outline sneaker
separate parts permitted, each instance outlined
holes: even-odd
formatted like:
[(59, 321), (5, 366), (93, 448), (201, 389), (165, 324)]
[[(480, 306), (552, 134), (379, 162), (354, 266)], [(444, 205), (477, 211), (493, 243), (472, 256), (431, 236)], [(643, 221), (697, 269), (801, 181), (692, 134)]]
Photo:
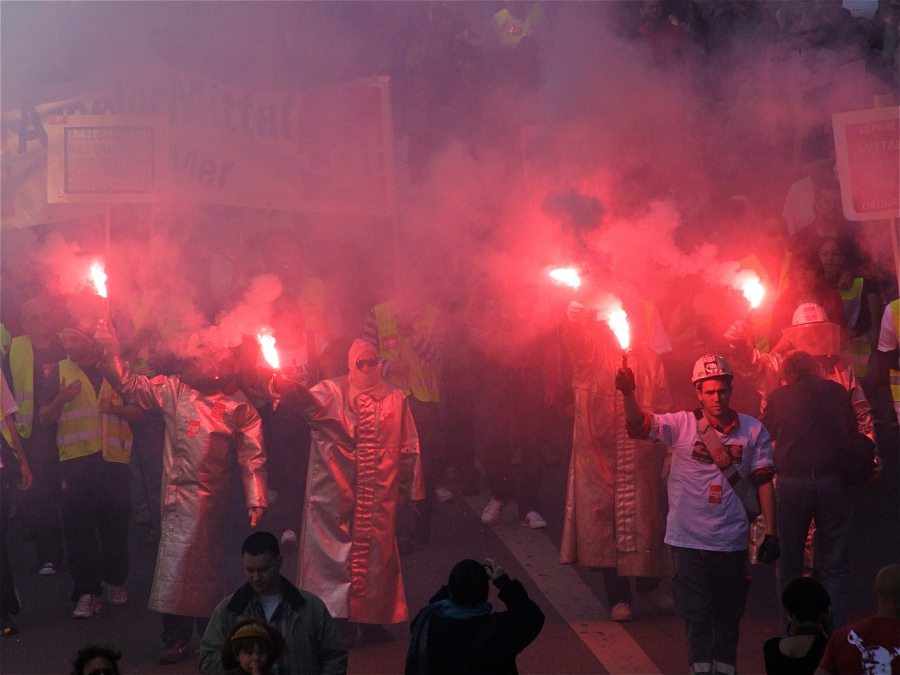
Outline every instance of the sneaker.
[(525, 517), (521, 522), (521, 526), (526, 526), (532, 529), (539, 529), (546, 528), (548, 524), (537, 511), (532, 510), (527, 513)]
[(657, 589), (641, 595), (658, 611), (664, 613), (674, 613), (676, 609), (674, 599), (660, 587), (655, 588)]
[(630, 621), (633, 618), (629, 603), (618, 603), (613, 608), (610, 614), (611, 620), (618, 622)]
[(293, 530), (287, 529), (281, 534), (280, 543), (281, 547), (289, 549), (299, 549), (299, 540), (297, 534)]
[(41, 568), (38, 573), (41, 576), (47, 576), (56, 575), (58, 572), (58, 568), (55, 564), (51, 562), (46, 562)]
[(171, 640), (167, 640), (166, 646), (159, 656), (159, 663), (162, 665), (174, 664), (185, 658), (187, 649), (187, 642), (177, 639)]
[(128, 598), (124, 586), (119, 586), (106, 583), (107, 598), (109, 605), (123, 605), (127, 603)]
[(435, 489), (435, 497), (438, 503), (446, 503), (451, 501), (454, 499), (454, 495), (452, 491), (445, 487), (439, 487)]
[(78, 619), (83, 619), (90, 618), (100, 613), (102, 606), (100, 598), (89, 593), (81, 595), (73, 613), (73, 618)]
[(482, 523), (490, 525), (496, 523), (499, 519), (504, 503), (494, 498), (492, 498), (482, 512), (481, 519)]

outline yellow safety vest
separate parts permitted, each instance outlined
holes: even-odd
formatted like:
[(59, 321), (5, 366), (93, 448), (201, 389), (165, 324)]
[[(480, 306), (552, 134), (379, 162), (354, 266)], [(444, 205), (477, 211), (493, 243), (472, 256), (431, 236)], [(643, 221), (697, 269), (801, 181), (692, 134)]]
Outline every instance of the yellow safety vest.
[[(890, 385), (892, 396), (894, 402), (900, 402), (900, 371), (894, 369), (890, 369)], [(900, 298), (890, 303), (892, 313), (896, 331), (896, 335), (900, 338)]]
[[(107, 461), (127, 464), (130, 460), (133, 436), (127, 422), (114, 415), (109, 415), (107, 423), (107, 444), (104, 450), (101, 416), (99, 412), (99, 400), (91, 383), (81, 368), (69, 359), (59, 362), (60, 382), (64, 379), (68, 385), (78, 379), (82, 381), (82, 390), (78, 397), (64, 406), (60, 417), (57, 434), (57, 440), (60, 462), (101, 452)], [(111, 398), (115, 405), (122, 405), (122, 400), (105, 379), (101, 386), (100, 399)]]
[[(386, 379), (404, 390), (407, 395), (411, 392), (416, 399), (423, 402), (440, 402), (439, 390), (440, 370), (421, 361), (413, 349), (408, 338), (399, 334), (396, 319), (392, 312), (392, 303), (388, 302), (376, 306), (374, 310), (377, 324), (379, 345), (379, 357), (392, 360), (399, 359), (409, 364), (409, 375), (405, 380), (394, 374), (389, 372)], [(429, 340), (439, 313), (437, 309), (427, 305), (423, 316), (413, 323), (413, 328)]]
[[(871, 354), (871, 346), (865, 336), (849, 339), (846, 349), (842, 354), (852, 365), (856, 378), (862, 378), (866, 376), (869, 358)], [(850, 289), (840, 291), (844, 306), (845, 317), (848, 324), (855, 323), (859, 316), (862, 302), (866, 302), (866, 299), (861, 297), (864, 282), (863, 278), (855, 278), (853, 284)]]
[(9, 363), (13, 381), (12, 385), (19, 410), (15, 415), (17, 429), (20, 437), (29, 438), (32, 432), (34, 411), (34, 360), (32, 343), (29, 336), (20, 336), (12, 339), (9, 355)]
[(2, 356), (8, 354), (10, 349), (11, 343), (11, 336), (8, 330), (3, 323), (0, 323), (0, 349), (2, 349)]

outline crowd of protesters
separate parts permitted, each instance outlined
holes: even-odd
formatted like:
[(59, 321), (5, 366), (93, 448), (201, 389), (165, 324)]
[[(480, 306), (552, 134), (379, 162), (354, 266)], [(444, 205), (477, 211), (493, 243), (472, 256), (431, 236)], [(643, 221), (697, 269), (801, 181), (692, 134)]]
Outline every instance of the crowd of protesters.
[[(659, 582), (672, 565), (664, 555), (664, 482), (634, 488), (653, 496), (645, 512), (633, 518), (634, 536), (651, 539), (643, 559), (625, 538), (617, 483), (604, 478), (605, 467), (583, 460), (611, 449), (615, 470), (647, 440), (680, 439), (649, 428), (628, 440), (605, 330), (561, 289), (518, 279), (501, 282), (487, 275), (452, 299), (397, 270), (393, 288), (377, 297), (348, 297), (343, 283), (284, 229), (272, 228), (229, 251), (226, 275), (221, 248), (194, 270), (198, 293), (143, 305), (140, 293), (113, 295), (108, 330), (76, 300), (50, 296), (36, 278), (4, 283), (4, 374), (19, 407), (5, 443), (20, 443), (21, 480), (10, 480), (16, 461), (3, 456), (5, 501), (14, 483), (17, 511), (33, 539), (41, 576), (55, 575), (66, 566), (74, 579), (74, 619), (89, 619), (101, 612), (103, 594), (112, 606), (127, 602), (128, 530), (140, 522), (150, 543), (163, 534), (154, 593), (184, 576), (185, 547), (166, 528), (171, 519), (209, 517), (198, 495), (166, 511), (180, 435), (201, 438), (209, 429), (235, 440), (251, 522), (261, 517), (278, 538), (241, 553), (279, 561), (279, 546), (297, 546), (311, 518), (325, 520), (330, 504), (310, 501), (344, 483), (323, 481), (326, 451), (356, 438), (357, 428), (331, 409), (359, 414), (358, 393), (395, 408), (405, 441), (383, 441), (421, 456), (421, 469), (391, 473), (389, 523), (376, 530), (390, 567), (391, 588), (403, 610), (355, 621), (352, 614), (336, 614), (343, 642), (384, 638), (374, 627), (407, 619), (397, 556), (429, 544), (434, 511), (458, 494), (490, 496), (480, 520), (492, 526), (513, 502), (525, 527), (546, 528), (541, 492), (570, 490), (560, 561), (602, 569), (612, 620), (631, 620), (631, 582), (659, 611), (684, 610), (691, 598), (666, 596)], [(749, 192), (691, 211), (684, 187), (666, 168), (643, 163), (620, 174), (600, 211), (619, 217), (640, 217), (659, 199), (673, 199), (693, 214), (679, 234), (685, 247), (720, 236), (721, 250), (757, 273), (768, 291), (768, 302), (748, 316), (740, 296), (692, 273), (666, 287), (634, 287), (598, 265), (588, 284), (620, 297), (630, 325), (640, 408), (650, 419), (696, 408), (696, 359), (720, 354), (732, 362), (727, 384), (735, 410), (770, 421), (772, 437), (794, 433), (781, 385), (815, 377), (838, 385), (808, 386), (839, 399), (846, 427), (889, 447), (898, 438), (897, 283), (861, 229), (844, 220), (832, 140), (820, 119), (810, 119), (788, 133), (768, 135), (762, 156), (782, 158), (774, 180), (754, 193), (742, 168), (724, 172), (717, 195)], [(452, 143), (462, 142), (474, 158), (499, 157), (507, 175), (520, 174), (526, 161), (519, 130), (541, 119), (545, 55), (562, 41), (553, 7), (511, 1), (503, 6), (425, 2), (383, 15), (386, 38), (374, 70), (391, 76), (395, 133), (410, 187), (428, 182), (432, 160)], [(889, 97), (897, 92), (899, 3), (881, 2), (873, 19), (854, 18), (839, 2), (646, 2), (584, 7), (644, 57), (647, 72), (669, 72), (706, 103), (728, 95), (743, 68), (760, 84), (760, 63), (785, 70), (789, 87), (802, 92), (855, 66)], [(839, 514), (840, 541), (808, 564), (821, 571), (829, 602), (797, 600), (803, 546), (811, 518), (786, 493), (794, 477), (757, 435), (764, 486), (777, 474), (781, 529), (791, 525), (790, 563), (779, 563), (786, 635), (805, 635), (823, 651), (822, 614), (844, 622), (850, 513)], [(213, 377), (166, 348), (186, 315), (215, 317), (234, 308), (254, 274), (277, 274), (283, 290), (271, 304), (279, 366), (271, 366), (252, 334), (226, 356)], [(204, 602), (159, 601), (164, 617), (164, 663), (182, 659), (194, 629), (209, 636), (208, 611), (171, 611), (167, 606), (213, 606), (224, 596), (221, 579), (195, 579)], [(279, 652), (267, 612), (225, 639), (245, 638), (220, 665), (236, 672), (268, 672), (260, 659)], [(707, 226), (726, 212), (732, 223), (783, 219), (770, 236), (743, 239)], [(490, 564), (486, 574), (507, 596), (531, 612), (531, 630), (542, 624), (522, 588)], [(773, 562), (777, 526), (772, 511), (749, 548), (755, 560)], [(223, 557), (213, 522), (194, 557), (213, 569)], [(569, 486), (542, 484), (542, 466), (562, 461), (572, 451)], [(303, 576), (328, 603), (329, 581), (322, 582), (311, 545)], [(480, 587), (463, 618), (484, 617), (481, 567), (465, 565)], [(115, 334), (125, 372), (96, 367)], [(227, 483), (232, 464), (225, 460), (191, 467)], [(4, 590), (3, 635), (14, 634), (15, 593)], [(433, 607), (432, 630), (453, 634), (459, 628)], [(657, 447), (654, 477), (667, 476), (673, 459)], [(849, 490), (836, 479), (830, 503), (847, 505)], [(728, 563), (742, 575), (747, 555), (732, 546)], [(78, 657), (86, 662), (102, 658), (115, 666), (116, 652), (93, 651)], [(203, 423), (178, 415), (201, 398)], [(832, 341), (805, 338), (811, 325), (827, 326)], [(682, 567), (695, 563), (691, 549), (675, 544)], [(776, 645), (767, 648), (767, 660), (797, 655)], [(797, 375), (797, 349), (813, 357)], [(820, 532), (832, 533), (821, 511), (814, 512)], [(452, 583), (432, 600), (449, 601), (454, 593)], [(420, 640), (428, 611), (412, 625)], [(359, 493), (347, 492), (359, 516)], [(466, 626), (474, 637), (486, 619)], [(273, 371), (291, 385), (272, 385)], [(220, 660), (221, 638), (209, 652)]]

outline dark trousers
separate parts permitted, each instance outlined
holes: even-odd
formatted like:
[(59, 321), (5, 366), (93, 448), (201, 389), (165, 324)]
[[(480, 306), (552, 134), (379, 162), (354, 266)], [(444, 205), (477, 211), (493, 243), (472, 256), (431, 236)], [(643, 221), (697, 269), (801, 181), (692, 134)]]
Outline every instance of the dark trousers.
[(8, 553), (8, 525), (10, 509), (10, 491), (16, 487), (11, 484), (11, 470), (5, 466), (0, 469), (0, 617), (6, 618), (11, 614), (18, 614), (20, 608), (16, 594), (13, 575)]
[(22, 440), (33, 476), (32, 488), (17, 495), (17, 501), (23, 521), (34, 539), (38, 561), (42, 567), (45, 563), (52, 563), (58, 567), (62, 565), (63, 559), (62, 535), (59, 506), (60, 502), (60, 485), (59, 456), (54, 429), (46, 429), (39, 426), (35, 426), (30, 437)]
[(398, 507), (396, 526), (397, 539), (409, 539), (421, 544), (427, 543), (430, 538), (430, 524), (433, 513), (435, 500), (434, 490), (439, 484), (442, 452), (442, 428), (438, 402), (422, 402), (410, 395), (408, 399), (410, 408), (416, 427), (419, 439), (421, 463), (424, 478), (425, 498), (422, 503), (414, 504), (407, 502)]
[(81, 595), (89, 593), (101, 595), (101, 580), (113, 585), (123, 585), (127, 579), (129, 566), (128, 536), (131, 517), (130, 498), (130, 474), (128, 464), (105, 462), (99, 452), (91, 455), (59, 462), (62, 481), (62, 501), (63, 525), (67, 546), (69, 569), (74, 581), (73, 600), (77, 600)]
[(299, 534), (302, 527), (311, 440), (310, 429), (307, 421), (286, 406), (279, 406), (274, 410), (268, 405), (260, 409), (267, 454), (268, 488), (277, 492), (277, 498), (270, 505), (265, 517), (266, 527), (279, 534), (289, 528)]
[(685, 620), (687, 635), (689, 660), (695, 671), (704, 672), (696, 664), (723, 664), (733, 668), (736, 664), (740, 622), (745, 608), (751, 579), (746, 570), (748, 551), (722, 552), (672, 547), (676, 569), (673, 585), (674, 599), (679, 612)]
[(161, 493), (162, 460), (165, 435), (165, 420), (159, 411), (145, 410), (141, 421), (129, 423), (134, 437), (132, 457), (129, 465), (132, 477), (132, 494), (134, 507), (146, 505), (150, 518), (150, 527), (159, 533), (161, 525)]
[(461, 348), (458, 352), (451, 354), (442, 372), (442, 394), (446, 399), (447, 422), (446, 437), (446, 445), (448, 454), (452, 451), (452, 462), (457, 475), (465, 492), (477, 492), (479, 485), (479, 474), (476, 462), (478, 453), (476, 404), (482, 367), (482, 361), (469, 350)]
[[(615, 567), (601, 568), (608, 602), (610, 608), (620, 603), (631, 604), (633, 600), (631, 590), (630, 578), (619, 576)], [(635, 577), (635, 584), (638, 592), (643, 594), (652, 592), (659, 587), (661, 580), (657, 577)]]
[(185, 644), (189, 642), (193, 634), (195, 625), (198, 634), (201, 638), (204, 634), (210, 619), (202, 617), (196, 617), (176, 615), (165, 613), (163, 615), (163, 630), (162, 637), (167, 646), (172, 645), (174, 641), (178, 640)]
[[(485, 375), (479, 397), (479, 411), (484, 444), (483, 462), (492, 496), (505, 503), (517, 498), (519, 514), (524, 517), (529, 511), (541, 509), (539, 490), (542, 467), (541, 454), (541, 435), (544, 406), (544, 390), (543, 377), (539, 369), (514, 369), (491, 366)], [(514, 453), (518, 447), (521, 459), (519, 466), (520, 481), (517, 489), (513, 465)]]
[[(850, 490), (839, 476), (812, 473), (807, 476), (777, 475), (775, 488), (781, 556), (776, 567), (777, 593), (780, 600), (782, 590), (790, 581), (803, 575), (803, 558), (809, 525), (814, 517), (816, 526), (816, 567), (820, 570), (822, 584), (830, 595), (834, 629), (845, 625), (847, 605), (847, 581), (849, 574), (849, 539), (852, 520), (853, 504)], [(788, 622), (786, 613), (782, 606), (781, 610), (782, 626), (786, 636)]]

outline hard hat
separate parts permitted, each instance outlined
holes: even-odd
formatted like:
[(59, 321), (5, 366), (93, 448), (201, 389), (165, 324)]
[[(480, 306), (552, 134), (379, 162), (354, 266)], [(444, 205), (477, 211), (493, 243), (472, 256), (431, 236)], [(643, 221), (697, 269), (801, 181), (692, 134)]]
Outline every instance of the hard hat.
[(728, 363), (720, 356), (713, 354), (706, 354), (695, 362), (692, 372), (692, 383), (696, 385), (700, 382), (708, 379), (719, 378), (727, 378), (730, 382), (733, 378), (733, 373)]
[(797, 307), (793, 315), (792, 322), (792, 326), (830, 321), (823, 307), (814, 303), (804, 303)]

